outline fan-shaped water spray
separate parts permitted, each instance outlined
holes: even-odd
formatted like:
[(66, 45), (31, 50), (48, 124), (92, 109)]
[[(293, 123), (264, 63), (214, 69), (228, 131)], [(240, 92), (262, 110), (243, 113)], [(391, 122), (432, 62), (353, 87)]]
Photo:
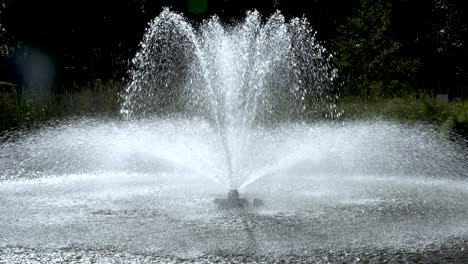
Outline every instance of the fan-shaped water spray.
[(226, 172), (219, 176), (226, 181), (231, 188), (238, 188), (248, 177), (243, 169), (247, 160), (251, 158), (246, 153), (246, 148), (251, 142), (254, 127), (259, 124), (265, 125), (275, 121), (296, 119), (314, 111), (333, 117), (338, 114), (334, 104), (336, 96), (331, 89), (337, 71), (330, 65), (330, 55), (317, 41), (309, 23), (304, 19), (294, 18), (287, 23), (279, 11), (264, 20), (257, 11), (248, 12), (244, 21), (230, 27), (224, 26), (216, 16), (206, 21), (198, 28), (194, 28), (181, 15), (166, 9), (150, 24), (141, 45), (141, 49), (134, 59), (134, 68), (131, 72), (131, 81), (123, 96), (122, 113), (129, 118), (151, 115), (163, 111), (173, 114), (177, 112), (197, 116), (209, 121), (219, 138), (213, 139), (221, 144), (225, 152)]

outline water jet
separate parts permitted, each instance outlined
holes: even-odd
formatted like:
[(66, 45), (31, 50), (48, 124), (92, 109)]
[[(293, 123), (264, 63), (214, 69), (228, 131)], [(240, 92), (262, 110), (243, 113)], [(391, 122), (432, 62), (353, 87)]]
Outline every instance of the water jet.
[(250, 146), (263, 128), (279, 126), (292, 121), (299, 123), (312, 115), (334, 117), (340, 116), (340, 112), (336, 107), (337, 94), (333, 85), (337, 72), (330, 62), (332, 56), (317, 40), (310, 24), (306, 19), (293, 18), (288, 21), (281, 13), (277, 12), (266, 18), (256, 11), (247, 12), (245, 19), (232, 27), (225, 26), (217, 16), (213, 16), (198, 27), (192, 26), (188, 20), (180, 14), (164, 9), (159, 16), (152, 21), (141, 44), (141, 49), (134, 58), (130, 81), (122, 96), (121, 114), (129, 120), (133, 120), (156, 115), (169, 116), (177, 114), (182, 117), (191, 119), (196, 118), (210, 127), (216, 147), (222, 151), (220, 161), (223, 168), (216, 176), (205, 174), (230, 189), (238, 189), (254, 182), (251, 177), (257, 167), (250, 162), (251, 157)]

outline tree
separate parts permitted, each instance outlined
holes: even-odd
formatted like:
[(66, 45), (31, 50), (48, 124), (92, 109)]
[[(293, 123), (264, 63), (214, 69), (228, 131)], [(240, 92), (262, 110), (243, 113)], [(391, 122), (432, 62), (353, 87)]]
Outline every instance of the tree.
[(433, 0), (432, 21), (432, 29), (428, 37), (433, 40), (434, 48), (438, 53), (451, 52), (454, 50), (462, 48), (464, 43), (463, 37), (466, 36), (467, 28), (466, 24), (462, 22), (464, 16), (463, 13), (464, 10), (460, 4), (457, 5), (456, 1), (438, 0)]
[[(4, 1), (1, 1), (0, 4), (0, 78), (1, 86), (5, 87), (5, 82), (9, 83), (10, 82), (15, 82), (15, 74), (14, 70), (12, 66), (15, 52), (19, 47), (20, 43), (13, 38), (7, 31), (4, 26), (2, 19), (4, 10), (6, 5)], [(0, 86), (0, 91), (4, 90)], [(10, 87), (16, 87), (12, 86), (8, 85)]]
[(360, 7), (354, 10), (354, 14), (346, 19), (344, 23), (338, 26), (337, 35), (332, 41), (332, 45), (336, 53), (336, 55), (333, 61), (339, 70), (340, 80), (343, 85), (342, 94), (347, 95), (359, 95), (368, 98), (374, 96), (386, 96), (393, 95), (399, 92), (406, 92), (409, 83), (416, 72), (420, 64), (418, 59), (408, 58), (404, 58), (400, 56), (399, 52), (401, 44), (393, 39), (391, 28), (391, 4), (384, 1), (378, 0), (360, 0)]

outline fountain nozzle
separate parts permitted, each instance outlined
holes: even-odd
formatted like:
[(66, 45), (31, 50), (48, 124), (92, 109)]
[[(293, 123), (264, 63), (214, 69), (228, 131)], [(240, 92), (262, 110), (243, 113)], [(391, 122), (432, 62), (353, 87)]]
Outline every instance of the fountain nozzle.
[[(215, 198), (214, 202), (220, 210), (221, 209), (246, 209), (249, 205), (249, 201), (245, 198), (241, 198), (238, 191), (238, 190), (233, 189), (228, 191), (227, 198)], [(253, 207), (259, 207), (263, 205), (263, 201), (257, 198), (256, 197), (253, 201)]]

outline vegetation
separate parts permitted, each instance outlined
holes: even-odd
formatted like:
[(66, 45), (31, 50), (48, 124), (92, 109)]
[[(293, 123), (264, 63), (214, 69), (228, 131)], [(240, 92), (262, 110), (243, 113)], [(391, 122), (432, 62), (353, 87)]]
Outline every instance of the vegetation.
[(414, 78), (420, 64), (419, 59), (407, 58), (402, 58), (399, 53), (401, 44), (393, 39), (390, 31), (391, 19), (391, 5), (382, 1), (360, 0), (361, 6), (355, 10), (354, 14), (346, 19), (346, 22), (338, 27), (337, 36), (333, 41), (334, 50), (337, 54), (333, 61), (340, 71), (340, 80), (343, 85), (342, 89), (342, 95), (349, 96), (360, 96), (366, 99), (370, 97), (383, 97), (408, 92), (409, 85), (412, 77)]
[[(136, 51), (148, 22), (160, 12), (162, 6), (170, 6), (174, 10), (182, 12), (191, 20), (200, 21), (210, 15), (218, 14), (221, 19), (229, 23), (244, 16), (246, 10), (255, 8), (265, 15), (279, 9), (288, 17), (305, 15), (318, 32), (317, 38), (335, 54), (334, 62), (339, 71), (340, 106), (344, 111), (344, 118), (382, 118), (400, 120), (433, 122), (444, 128), (467, 128), (468, 66), (468, 50), (465, 42), (468, 38), (468, 1), (456, 1), (442, 0), (420, 1), (361, 0), (357, 1), (327, 0), (306, 1), (294, 0), (213, 1), (154, 1), (148, 0), (134, 1), (92, 2), (72, 0), (63, 2), (27, 0), (0, 0), (0, 130), (65, 116), (95, 113), (115, 113), (118, 109), (118, 94), (126, 78), (130, 62)], [(36, 77), (29, 68), (37, 65), (47, 66), (53, 92), (35, 93), (31, 86), (31, 78)], [(439, 93), (448, 94), (450, 102), (446, 104), (436, 103), (433, 98)], [(24, 17), (31, 21), (36, 23), (25, 23)]]
[(453, 131), (468, 137), (468, 100), (458, 100), (447, 103), (441, 103), (427, 96), (423, 96), (418, 98), (414, 96), (405, 96), (401, 97), (385, 98), (369, 100), (364, 100), (360, 97), (345, 97), (340, 100), (339, 106), (344, 112), (342, 118), (354, 120), (368, 120), (377, 119), (404, 122), (429, 122), (439, 126), (439, 132), (443, 134)]
[[(432, 90), (427, 93), (425, 89), (421, 89), (417, 85), (416, 79), (422, 65), (421, 59), (402, 53), (402, 44), (395, 37), (392, 25), (392, 6), (390, 2), (381, 0), (360, 0), (352, 15), (348, 16), (337, 28), (337, 35), (332, 40), (333, 50), (337, 53), (333, 61), (338, 68), (340, 73), (337, 85), (341, 86), (341, 98), (338, 105), (344, 113), (342, 118), (349, 119), (381, 119), (408, 122), (430, 122), (439, 126), (441, 134), (453, 130), (466, 135), (468, 131), (468, 101), (460, 98), (448, 103), (435, 102), (434, 95), (442, 90)], [(440, 5), (444, 1), (436, 1)]]
[(339, 105), (344, 112), (343, 117), (357, 119), (382, 118), (393, 120), (422, 121), (430, 121), (442, 123), (452, 118), (454, 122), (463, 123), (468, 123), (468, 101), (461, 100), (448, 103), (437, 103), (434, 99), (427, 97), (416, 98), (411, 96), (399, 97), (376, 100), (363, 101), (358, 97), (349, 97), (341, 99)]
[[(305, 1), (301, 0), (261, 0), (241, 1), (235, 0), (215, 1), (193, 0), (187, 1), (153, 0), (123, 1), (84, 1), (72, 0), (59, 2), (47, 0), (0, 0), (0, 80), (25, 86), (24, 72), (32, 58), (39, 52), (50, 59), (54, 66), (56, 86), (67, 90), (75, 88), (74, 82), (82, 86), (99, 79), (104, 81), (125, 79), (132, 59), (149, 21), (161, 12), (163, 6), (168, 6), (173, 10), (181, 12), (196, 23), (216, 13), (226, 24), (243, 18), (247, 10), (256, 9), (266, 15), (279, 10), (287, 17), (307, 17), (317, 32), (317, 37), (329, 50), (337, 52), (337, 64), (342, 70), (342, 81), (347, 80), (342, 92), (353, 94), (362, 90), (371, 96), (376, 93), (391, 96), (404, 90), (425, 91), (432, 94), (449, 93), (450, 98), (467, 97), (468, 50), (465, 43), (468, 38), (468, 1), (432, 0), (424, 1), (358, 0), (354, 1), (328, 0)], [(361, 85), (360, 89), (355, 90), (352, 86)]]
[[(0, 92), (0, 131), (11, 128), (26, 126), (51, 119), (77, 115), (100, 114), (115, 114), (119, 111), (118, 96), (123, 84), (111, 82), (104, 83), (98, 82), (89, 85), (75, 92), (55, 94), (44, 100), (38, 100), (28, 93), (20, 93), (13, 90), (6, 92)], [(340, 99), (338, 106), (343, 111), (342, 120), (373, 120), (377, 119), (404, 122), (429, 122), (439, 126), (439, 130), (443, 134), (453, 131), (468, 137), (468, 100), (457, 100), (447, 103), (441, 103), (428, 96), (408, 96), (385, 98), (374, 98), (366, 100), (359, 96), (348, 96)]]
[(45, 121), (55, 118), (59, 118), (67, 116), (93, 114), (109, 114), (118, 112), (118, 94), (122, 88), (121, 83), (111, 82), (102, 83), (98, 81), (82, 88), (74, 88), (74, 92), (55, 93), (39, 96), (27, 91), (21, 92), (21, 90), (11, 89), (7, 91), (0, 92), (0, 131), (11, 128), (25, 126), (38, 122)]

